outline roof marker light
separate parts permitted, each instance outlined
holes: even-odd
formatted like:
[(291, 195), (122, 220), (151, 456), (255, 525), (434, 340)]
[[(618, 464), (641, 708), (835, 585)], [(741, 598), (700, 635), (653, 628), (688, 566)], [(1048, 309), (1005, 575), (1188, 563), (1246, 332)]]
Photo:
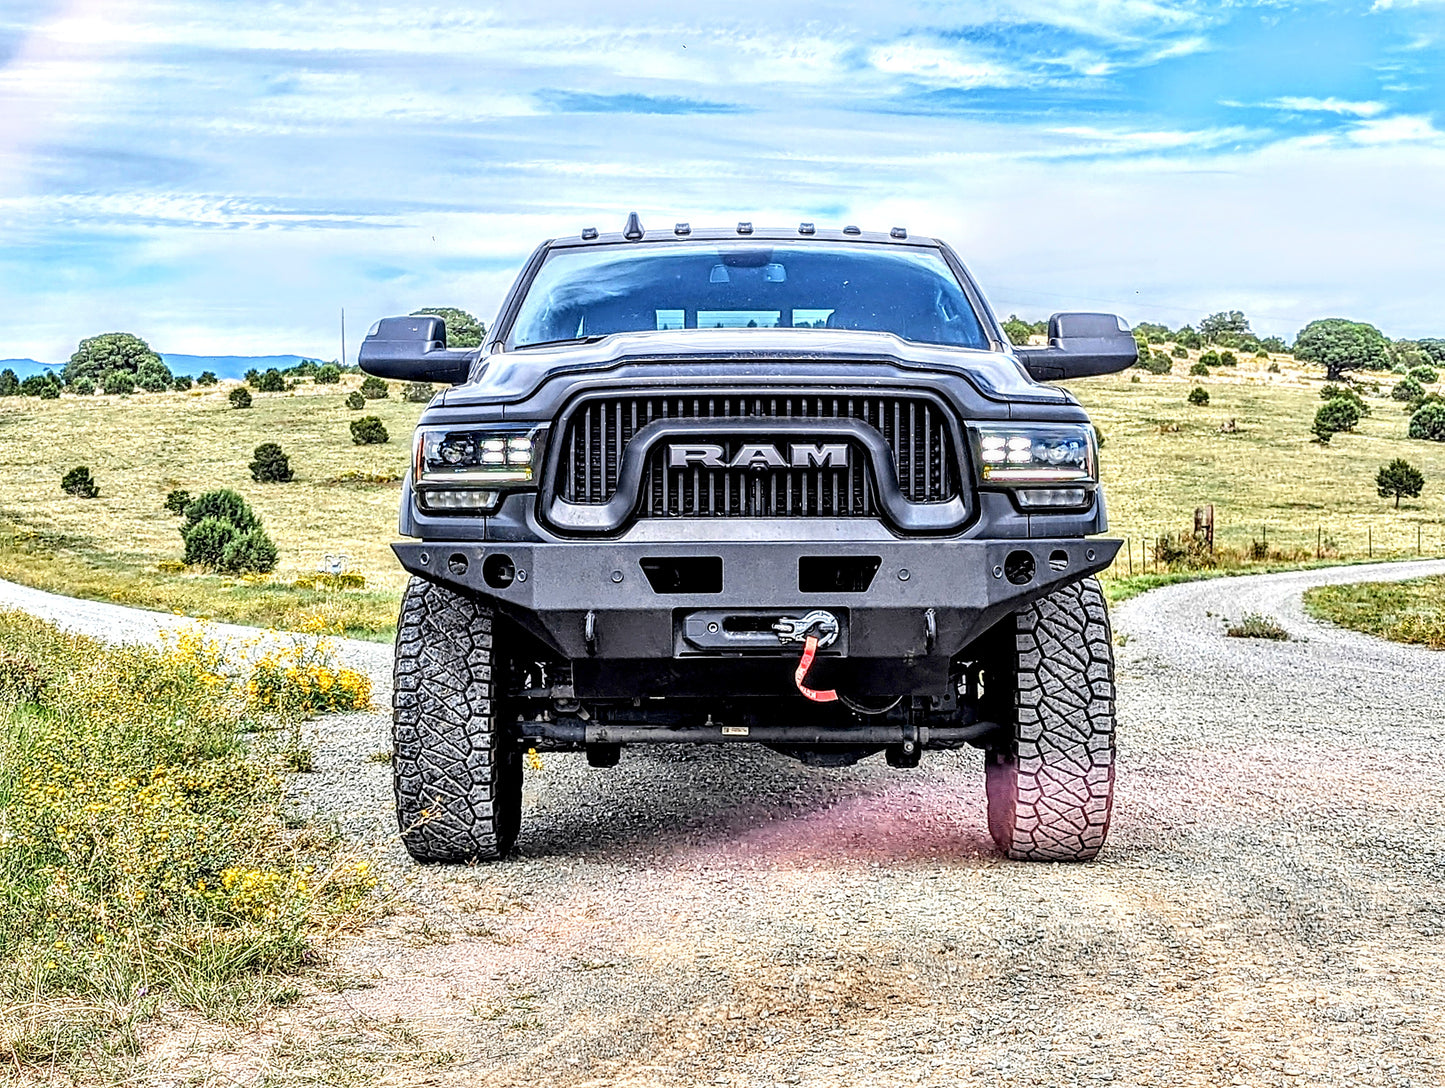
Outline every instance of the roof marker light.
[(798, 228), (798, 233), (802, 235), (813, 235), (815, 232), (815, 225), (811, 222), (802, 222)]
[(640, 240), (644, 235), (644, 231), (637, 213), (634, 211), (629, 214), (623, 233), (624, 238), (630, 241)]
[(749, 235), (753, 233), (753, 227), (751, 222), (739, 222), (737, 226), (737, 233), (741, 235)]
[(594, 227), (587, 227), (582, 230), (581, 237), (584, 240), (595, 240), (599, 235), (598, 229)]
[(908, 237), (906, 228), (902, 227), (895, 227), (890, 230), (890, 237), (897, 239), (905, 239)]
[(860, 228), (855, 225), (848, 225), (844, 227), (843, 232), (846, 235), (852, 235), (856, 236), (861, 234)]
[(675, 225), (674, 230), (675, 235), (682, 236), (690, 235), (691, 231), (690, 223), (685, 222), (680, 222)]

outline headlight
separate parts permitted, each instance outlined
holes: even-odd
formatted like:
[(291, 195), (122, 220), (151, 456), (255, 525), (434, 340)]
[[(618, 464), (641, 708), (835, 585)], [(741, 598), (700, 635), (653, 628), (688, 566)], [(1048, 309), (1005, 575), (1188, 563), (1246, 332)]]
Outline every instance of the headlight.
[(1012, 488), (1073, 484), (1093, 485), (1098, 479), (1097, 446), (1093, 428), (1085, 424), (986, 424), (971, 428), (980, 484)]
[(535, 475), (541, 464), (545, 426), (530, 424), (512, 427), (492, 426), (481, 428), (424, 428), (415, 433), (413, 479), (421, 506), (429, 511), (463, 513), (489, 512), (501, 503), (502, 492), (535, 488)]

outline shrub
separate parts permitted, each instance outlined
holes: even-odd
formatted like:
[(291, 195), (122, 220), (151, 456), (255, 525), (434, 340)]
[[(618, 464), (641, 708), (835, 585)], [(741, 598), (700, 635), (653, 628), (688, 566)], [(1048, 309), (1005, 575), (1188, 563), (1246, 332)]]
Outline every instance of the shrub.
[(1355, 388), (1331, 383), (1326, 383), (1320, 390), (1321, 399), (1327, 402), (1336, 399), (1344, 399), (1354, 404), (1360, 413), (1361, 417), (1369, 416), (1372, 410), (1368, 404)]
[(251, 368), (244, 372), (243, 379), (246, 383), (254, 385), (259, 378), (260, 374), (259, 370), (255, 368)]
[(247, 686), (249, 699), (255, 706), (289, 715), (307, 716), (322, 712), (366, 709), (370, 705), (371, 683), (365, 675), (333, 663), (329, 643), (325, 638), (297, 642), (287, 649), (267, 652), (257, 660)]
[(1243, 620), (1238, 623), (1227, 626), (1226, 633), (1228, 637), (1262, 639), (1278, 641), (1286, 641), (1290, 639), (1288, 632), (1272, 617), (1254, 613), (1245, 616)]
[(1424, 475), (1418, 468), (1401, 458), (1396, 458), (1386, 465), (1381, 467), (1376, 477), (1377, 491), (1380, 497), (1394, 497), (1397, 510), (1402, 497), (1418, 498), (1422, 493), (1425, 481)]
[(1226, 350), (1219, 354), (1219, 364), (1223, 366), (1237, 366), (1237, 358), (1232, 351)]
[(1328, 401), (1319, 408), (1311, 430), (1322, 444), (1328, 444), (1335, 433), (1353, 430), (1361, 418), (1359, 407), (1351, 401), (1343, 397), (1338, 397)]
[(196, 379), (197, 386), (213, 386), (217, 384), (219, 380), (214, 372), (208, 371), (203, 371)]
[(161, 392), (167, 390), (172, 382), (172, 375), (167, 366), (161, 360), (148, 360), (141, 363), (136, 373), (135, 380), (137, 387), (146, 392)]
[(85, 466), (79, 466), (68, 471), (61, 480), (62, 491), (81, 498), (94, 498), (99, 496), (99, 490), (91, 475), (89, 468)]
[(173, 379), (172, 388), (177, 391), (182, 392), (192, 389), (193, 381), (189, 375), (178, 375)]
[(281, 373), (275, 368), (269, 368), (263, 373), (257, 375), (253, 378), (248, 376), (248, 383), (260, 392), (284, 392), (287, 388), (287, 383)]
[(401, 394), (403, 401), (415, 403), (428, 403), (432, 398), (435, 392), (433, 384), (421, 382), (409, 382), (404, 385)]
[(321, 366), (317, 369), (313, 379), (316, 384), (334, 384), (339, 383), (341, 376), (340, 368), (334, 364), (329, 363)]
[(265, 483), (276, 482), (288, 482), (293, 479), (294, 473), (289, 464), (289, 459), (278, 444), (269, 442), (259, 445), (254, 451), (254, 459), (248, 466), (254, 481)]
[(1255, 359), (1269, 359), (1269, 352), (1265, 350), (1261, 349), (1255, 352)]
[(1277, 362), (1272, 362), (1267, 369), (1267, 372), (1273, 374), (1278, 374), (1282, 373), (1280, 366)]
[(358, 444), (379, 444), (389, 442), (388, 432), (379, 417), (373, 416), (366, 416), (352, 421), (350, 427), (353, 443)]
[(389, 389), (387, 384), (383, 379), (373, 376), (369, 376), (361, 383), (360, 392), (365, 399), (386, 399), (389, 395)]
[(274, 569), (278, 558), (277, 548), (262, 529), (257, 528), (244, 533), (235, 534), (224, 546), (220, 566), (222, 570), (238, 573), (268, 573)]
[(243, 386), (238, 386), (229, 392), (228, 399), (231, 407), (237, 409), (246, 409), (252, 407), (253, 399), (249, 391)]
[(1216, 366), (1221, 365), (1220, 355), (1212, 349), (1210, 349), (1201, 354), (1199, 361), (1207, 366)]
[(202, 494), (184, 508), (185, 522), (181, 530), (183, 534), (209, 516), (228, 522), (243, 532), (260, 527), (261, 523), (240, 494), (231, 489), (216, 489)]
[(1189, 404), (1197, 406), (1207, 406), (1210, 400), (1210, 396), (1208, 392), (1200, 386), (1195, 386), (1186, 397)]
[(4, 368), (0, 373), (0, 396), (14, 396), (20, 394), (20, 382), (15, 371), (10, 368)]
[(95, 382), (88, 378), (82, 378), (75, 382), (72, 387), (73, 392), (78, 395), (87, 396), (93, 395), (96, 390)]
[(1439, 380), (1439, 373), (1435, 368), (1429, 365), (1423, 364), (1411, 368), (1407, 373), (1407, 377), (1424, 385), (1433, 384)]
[(1170, 353), (1174, 358), (1183, 359), (1188, 357), (1188, 350), (1181, 344), (1175, 344)]
[(1409, 438), (1420, 439), (1445, 442), (1445, 403), (1436, 401), (1426, 403), (1412, 416), (1409, 426)]
[(234, 524), (217, 517), (207, 516), (188, 528), (182, 527), (185, 563), (213, 569), (221, 569), (227, 546), (241, 534)]
[(1202, 362), (1196, 362), (1190, 366), (1189, 375), (1199, 377), (1207, 377), (1211, 374), (1208, 366)]
[(0, 713), (7, 706), (31, 703), (39, 703), (45, 694), (46, 678), (39, 666), (28, 657), (0, 650)]
[(47, 383), (42, 386), (37, 395), (41, 399), (59, 399), (62, 390), (58, 384)]
[(1423, 398), (1425, 391), (1422, 385), (1413, 378), (1405, 377), (1396, 383), (1390, 392), (1393, 400), (1404, 402), (1410, 402)]
[(1153, 556), (1157, 565), (1172, 567), (1180, 566), (1190, 569), (1210, 569), (1216, 566), (1216, 557), (1210, 550), (1208, 542), (1204, 536), (1191, 533), (1182, 533), (1177, 535), (1165, 534), (1155, 539), (1153, 546)]
[(366, 404), (366, 399), (360, 392), (354, 391), (347, 396), (345, 403), (347, 407), (352, 410), (360, 410), (364, 408)]
[(191, 504), (192, 498), (188, 491), (181, 489), (172, 489), (167, 495), (163, 507), (169, 512), (178, 516), (183, 516), (187, 507)]

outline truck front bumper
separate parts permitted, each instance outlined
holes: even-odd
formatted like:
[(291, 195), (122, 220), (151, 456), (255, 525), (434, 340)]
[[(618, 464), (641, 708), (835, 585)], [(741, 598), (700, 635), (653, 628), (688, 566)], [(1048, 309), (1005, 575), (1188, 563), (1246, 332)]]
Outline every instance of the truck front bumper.
[(915, 540), (812, 543), (733, 542), (677, 544), (601, 542), (535, 543), (411, 542), (392, 545), (408, 572), (473, 594), (572, 662), (578, 697), (769, 695), (793, 691), (791, 672), (781, 660), (798, 654), (769, 633), (772, 620), (824, 608), (840, 619), (840, 638), (820, 656), (812, 674), (814, 686), (895, 694), (945, 694), (951, 659), (1008, 614), (1058, 586), (1107, 569), (1122, 544), (1115, 539)]

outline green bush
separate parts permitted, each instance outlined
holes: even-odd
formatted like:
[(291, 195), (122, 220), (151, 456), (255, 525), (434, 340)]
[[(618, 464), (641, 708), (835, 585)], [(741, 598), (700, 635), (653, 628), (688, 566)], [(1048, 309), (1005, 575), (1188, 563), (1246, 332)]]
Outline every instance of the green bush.
[(178, 375), (173, 379), (172, 388), (177, 391), (182, 392), (190, 390), (193, 384), (192, 378), (187, 375)]
[(241, 534), (235, 525), (218, 517), (208, 516), (188, 528), (182, 528), (184, 547), (184, 561), (188, 564), (197, 565), (211, 569), (221, 569), (226, 547)]
[(317, 368), (314, 377), (315, 384), (335, 384), (340, 382), (341, 376), (340, 368), (334, 364), (328, 363)]
[(1226, 636), (1237, 638), (1252, 638), (1276, 641), (1286, 641), (1290, 639), (1288, 632), (1273, 617), (1256, 613), (1250, 613), (1240, 623), (1227, 625)]
[(0, 371), (0, 396), (15, 396), (20, 394), (20, 382), (15, 371), (9, 367)]
[(226, 522), (243, 532), (260, 527), (261, 523), (240, 494), (231, 489), (215, 489), (202, 494), (184, 508), (185, 521), (181, 529), (183, 535), (204, 519), (213, 517)]
[(205, 387), (217, 385), (219, 380), (216, 374), (210, 371), (204, 371), (196, 378), (196, 385)]
[(1181, 344), (1176, 343), (1170, 353), (1174, 358), (1183, 359), (1188, 357), (1188, 350)]
[(1418, 498), (1422, 493), (1426, 479), (1420, 469), (1401, 458), (1396, 458), (1378, 470), (1376, 481), (1377, 491), (1380, 497), (1395, 499), (1395, 508), (1398, 509), (1401, 497)]
[(1208, 406), (1210, 399), (1210, 395), (1204, 388), (1197, 386), (1191, 390), (1187, 396), (1187, 400), (1189, 404), (1197, 406)]
[(1321, 399), (1327, 402), (1336, 399), (1346, 399), (1356, 406), (1362, 418), (1370, 415), (1372, 410), (1368, 404), (1355, 388), (1327, 382), (1320, 390)]
[(1358, 423), (1361, 417), (1360, 409), (1355, 403), (1343, 397), (1338, 397), (1326, 402), (1318, 410), (1311, 430), (1322, 444), (1328, 444), (1335, 433), (1351, 431)]
[(43, 395), (44, 390), (52, 384), (49, 374), (35, 374), (29, 376), (20, 382), (20, 393), (26, 396), (39, 397)]
[(1439, 380), (1439, 373), (1435, 368), (1429, 365), (1424, 364), (1413, 367), (1409, 370), (1407, 376), (1415, 381), (1425, 385), (1433, 384)]
[(389, 389), (387, 384), (383, 379), (373, 376), (369, 376), (361, 383), (360, 392), (365, 399), (386, 399), (389, 395)]
[(267, 442), (255, 448), (252, 461), (248, 466), (255, 481), (264, 483), (279, 482), (288, 482), (293, 479), (294, 473), (289, 464), (289, 459), (278, 444)]
[(350, 427), (353, 443), (358, 444), (381, 444), (389, 441), (389, 435), (380, 418), (376, 416), (366, 416), (352, 421)]
[(1152, 352), (1150, 358), (1143, 363), (1143, 368), (1152, 374), (1160, 375), (1169, 374), (1173, 367), (1173, 359), (1161, 352)]
[(403, 401), (415, 403), (428, 403), (433, 397), (435, 390), (433, 384), (421, 382), (408, 382), (403, 387), (401, 396)]
[(352, 410), (362, 410), (366, 405), (366, 399), (360, 392), (354, 391), (347, 396), (345, 403), (348, 408)]
[(1205, 365), (1211, 367), (1221, 365), (1219, 353), (1211, 349), (1201, 353), (1199, 361)]
[(248, 383), (260, 392), (284, 392), (287, 388), (286, 380), (277, 368), (269, 368), (263, 373), (258, 374), (253, 378), (248, 378)]
[(222, 570), (235, 573), (268, 573), (275, 569), (278, 557), (277, 548), (264, 531), (258, 528), (245, 533), (236, 534), (225, 544), (220, 565)]
[(238, 386), (229, 392), (228, 399), (231, 407), (237, 409), (246, 409), (252, 407), (253, 399), (249, 391), (243, 386)]
[(1423, 404), (1409, 421), (1409, 438), (1445, 442), (1445, 402), (1434, 401)]
[(83, 378), (78, 380), (73, 384), (72, 389), (75, 394), (83, 396), (90, 396), (94, 394), (96, 390), (95, 382), (88, 378)]
[(1418, 400), (1424, 397), (1425, 391), (1422, 385), (1414, 379), (1409, 377), (1404, 377), (1395, 384), (1391, 392), (1392, 399), (1406, 403)]
[(161, 392), (167, 390), (172, 382), (172, 375), (165, 363), (157, 359), (143, 361), (137, 370), (135, 378), (136, 385), (145, 392)]
[(1219, 354), (1219, 365), (1226, 366), (1236, 366), (1238, 359), (1232, 351), (1226, 350)]
[(192, 501), (192, 497), (188, 491), (181, 489), (173, 489), (167, 495), (163, 507), (169, 512), (178, 516), (182, 516)]
[(82, 498), (94, 498), (99, 496), (99, 490), (91, 475), (89, 468), (85, 466), (79, 466), (68, 471), (63, 477), (61, 483), (62, 490), (67, 493)]
[(1277, 362), (1271, 362), (1267, 369), (1267, 373), (1276, 374), (1282, 373), (1280, 366)]
[(1210, 376), (1210, 371), (1207, 365), (1202, 362), (1196, 362), (1189, 368), (1189, 376), (1206, 377)]
[(61, 388), (58, 384), (46, 383), (40, 390), (38, 394), (39, 399), (58, 399), (61, 394)]

